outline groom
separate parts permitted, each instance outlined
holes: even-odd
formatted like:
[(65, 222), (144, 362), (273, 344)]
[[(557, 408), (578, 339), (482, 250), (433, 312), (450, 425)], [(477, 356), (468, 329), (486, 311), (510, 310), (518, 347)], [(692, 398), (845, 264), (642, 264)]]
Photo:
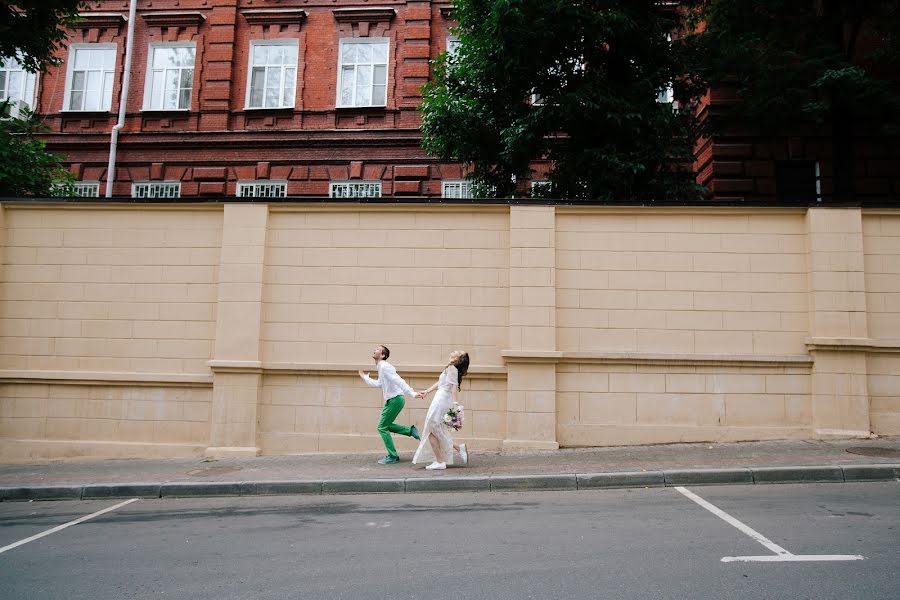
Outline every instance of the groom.
[(376, 363), (378, 379), (373, 381), (368, 374), (359, 369), (358, 374), (370, 387), (382, 387), (385, 402), (378, 425), (378, 431), (387, 450), (387, 455), (376, 462), (383, 465), (399, 462), (399, 458), (390, 433), (396, 433), (420, 440), (419, 433), (415, 425), (409, 426), (395, 425), (394, 421), (402, 410), (405, 403), (404, 394), (414, 398), (418, 394), (398, 375), (394, 366), (387, 362), (390, 352), (386, 346), (382, 345), (375, 347), (372, 356)]

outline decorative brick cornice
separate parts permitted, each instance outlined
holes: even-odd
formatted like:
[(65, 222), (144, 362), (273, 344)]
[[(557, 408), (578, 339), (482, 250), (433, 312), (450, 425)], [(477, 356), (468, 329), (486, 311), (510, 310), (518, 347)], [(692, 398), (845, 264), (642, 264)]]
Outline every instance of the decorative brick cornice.
[(241, 11), (246, 21), (251, 24), (269, 25), (270, 24), (300, 24), (306, 19), (307, 15), (306, 11), (299, 9), (247, 9)]
[(149, 26), (158, 27), (198, 27), (206, 18), (204, 14), (200, 12), (164, 11), (166, 12), (155, 12), (143, 13), (142, 17)]
[(353, 8), (345, 8), (333, 9), (334, 19), (339, 22), (347, 22), (351, 23), (358, 22), (384, 22), (391, 21), (396, 15), (395, 9), (387, 7), (355, 7)]
[(93, 12), (91, 13), (80, 13), (77, 21), (71, 24), (71, 29), (91, 29), (120, 28), (127, 20), (127, 16), (119, 13), (103, 12)]

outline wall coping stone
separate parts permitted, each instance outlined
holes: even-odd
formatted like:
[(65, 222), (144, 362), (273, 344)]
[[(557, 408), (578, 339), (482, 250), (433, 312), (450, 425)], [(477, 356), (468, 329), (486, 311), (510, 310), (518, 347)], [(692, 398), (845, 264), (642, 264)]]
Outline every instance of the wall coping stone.
[(158, 373), (118, 372), (64, 371), (24, 370), (0, 370), (0, 382), (7, 383), (17, 383), (51, 382), (60, 384), (83, 385), (87, 384), (149, 386), (170, 386), (183, 387), (187, 386), (210, 387), (213, 383), (213, 375), (203, 374)]
[(809, 337), (804, 340), (807, 347), (810, 351), (822, 350), (833, 351), (858, 352), (883, 353), (900, 353), (900, 339), (892, 338), (874, 339), (876, 338), (853, 338), (831, 337)]
[(577, 363), (622, 364), (697, 366), (789, 366), (810, 367), (813, 363), (813, 358), (808, 355), (769, 355), (705, 354), (681, 353), (664, 354), (631, 352), (575, 352), (502, 350), (501, 354), (506, 362), (547, 363)]

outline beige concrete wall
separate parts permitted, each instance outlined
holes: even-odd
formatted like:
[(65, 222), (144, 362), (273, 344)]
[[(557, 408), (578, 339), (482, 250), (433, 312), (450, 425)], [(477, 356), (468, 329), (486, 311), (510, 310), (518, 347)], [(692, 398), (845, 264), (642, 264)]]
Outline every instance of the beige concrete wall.
[(878, 352), (870, 352), (867, 362), (868, 386), (872, 432), (882, 435), (900, 435), (900, 355), (896, 349), (900, 342), (900, 215), (893, 211), (873, 211), (863, 216), (866, 304), (868, 311), (868, 327), (871, 337), (877, 340)]
[(207, 373), (215, 336), (216, 290), (222, 223), (222, 210), (145, 209), (141, 211), (79, 208), (5, 209), (7, 238), (2, 281), (3, 314), (0, 321), (3, 343), (0, 352), (0, 369), (24, 370), (165, 373)]
[[(381, 406), (380, 394), (359, 382), (355, 369), (369, 368), (371, 348), (382, 343), (392, 348), (392, 361), (414, 386), (424, 387), (436, 379), (450, 349), (466, 348), (474, 363), (461, 395), (469, 420), (460, 436), (477, 449), (547, 448), (657, 442), (900, 434), (900, 211), (845, 209), (636, 208), (402, 205), (40, 205), (12, 203), (0, 207), (0, 460), (14, 461), (79, 456), (251, 455), (307, 452), (380, 451), (375, 425)], [(428, 405), (410, 399), (399, 420), (421, 423)], [(412, 451), (411, 441), (400, 439), (398, 449)]]

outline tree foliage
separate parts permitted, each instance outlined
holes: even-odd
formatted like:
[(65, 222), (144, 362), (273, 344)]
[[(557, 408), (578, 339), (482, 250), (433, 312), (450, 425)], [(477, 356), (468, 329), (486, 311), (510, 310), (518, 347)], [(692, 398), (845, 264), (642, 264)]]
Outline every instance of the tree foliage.
[[(20, 108), (19, 117), (0, 119), (0, 196), (18, 197), (23, 196), (45, 196), (70, 193), (73, 176), (61, 166), (61, 157), (46, 152), (46, 143), (36, 135), (46, 130), (29, 110)], [(5, 103), (1, 103), (0, 109), (6, 109)]]
[(684, 0), (689, 25), (697, 31), (685, 38), (686, 49), (692, 57), (690, 68), (714, 88), (735, 90), (737, 101), (711, 125), (718, 130), (738, 126), (746, 130), (787, 135), (822, 129), (831, 135), (835, 164), (835, 193), (848, 199), (853, 193), (852, 137), (857, 134), (899, 134), (900, 126), (900, 3), (892, 0)]
[[(661, 10), (654, 0), (457, 0), (453, 11), (461, 44), (455, 54), (438, 57), (433, 81), (426, 85), (423, 106), (424, 148), (447, 161), (460, 161), (473, 168), (472, 178), (482, 192), (502, 196), (514, 194), (516, 178), (528, 177), (533, 161), (548, 158), (552, 163), (546, 195), (563, 198), (616, 199), (693, 198), (699, 193), (687, 168), (677, 168), (691, 158), (694, 122), (692, 109), (676, 110), (656, 98), (671, 84), (683, 106), (689, 106), (702, 91), (688, 71), (681, 43), (666, 37), (682, 25), (679, 12)], [(536, 105), (528, 101), (535, 92), (543, 102)]]
[(692, 24), (701, 26), (697, 32), (685, 38), (694, 55), (693, 67), (711, 86), (736, 86), (740, 100), (732, 112), (733, 118), (768, 129), (826, 123), (833, 115), (837, 104), (854, 116), (893, 130), (900, 124), (900, 3), (891, 0), (686, 0)]
[(83, 0), (0, 0), (0, 58), (18, 58), (28, 71), (37, 72), (47, 65), (59, 63), (55, 53), (65, 43), (66, 35), (65, 26), (77, 20), (79, 9), (88, 4)]

